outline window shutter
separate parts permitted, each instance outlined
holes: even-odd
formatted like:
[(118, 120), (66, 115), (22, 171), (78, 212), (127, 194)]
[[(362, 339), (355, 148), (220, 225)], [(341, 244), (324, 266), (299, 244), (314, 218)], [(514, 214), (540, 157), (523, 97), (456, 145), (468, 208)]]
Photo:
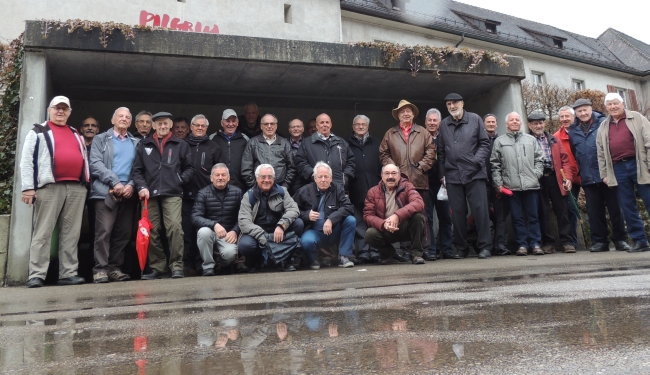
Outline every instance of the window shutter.
[(616, 87), (612, 85), (607, 85), (607, 92), (609, 93), (613, 93), (617, 92)]
[(635, 91), (631, 89), (628, 89), (628, 93), (629, 99), (630, 102), (628, 107), (634, 111), (638, 111), (639, 110), (637, 101)]

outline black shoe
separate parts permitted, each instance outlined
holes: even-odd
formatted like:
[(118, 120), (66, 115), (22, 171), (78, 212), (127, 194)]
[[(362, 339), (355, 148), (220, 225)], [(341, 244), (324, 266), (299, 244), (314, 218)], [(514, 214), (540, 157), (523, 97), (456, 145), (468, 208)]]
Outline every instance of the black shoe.
[(323, 267), (331, 267), (331, 263), (330, 259), (322, 259), (320, 262), (320, 266)]
[[(171, 278), (174, 279), (184, 278), (184, 274), (183, 270), (175, 270), (171, 272), (173, 273), (172, 274)], [(214, 274), (214, 271), (213, 272)]]
[(628, 250), (627, 251), (627, 252), (632, 253), (641, 252), (650, 251), (650, 245), (647, 243), (637, 242), (633, 247)]
[(43, 286), (44, 284), (44, 280), (40, 278), (36, 277), (29, 279), (26, 285), (29, 288), (39, 288)]
[(240, 263), (242, 262), (238, 263), (237, 262), (236, 269), (237, 273), (249, 273), (251, 270), (247, 267), (245, 263)]
[(379, 255), (375, 255), (370, 258), (370, 263), (380, 263), (381, 261), (381, 257)]
[(60, 279), (57, 282), (58, 285), (77, 285), (85, 283), (85, 279), (79, 276), (75, 275), (76, 276), (71, 276), (66, 278)]
[(588, 250), (591, 252), (608, 252), (609, 250), (609, 244), (607, 243), (596, 243)]
[(359, 265), (363, 263), (359, 260), (353, 255), (350, 256), (347, 256), (348, 260), (352, 262), (353, 262), (354, 265)]
[(490, 250), (486, 249), (482, 249), (484, 250), (481, 250), (478, 256), (479, 259), (487, 259), (491, 258), (491, 254)]
[(455, 259), (457, 258), (454, 258), (454, 254), (453, 253), (449, 253), (445, 252), (447, 253), (442, 253), (442, 259)]
[(511, 255), (511, 253), (509, 249), (503, 245), (499, 245), (495, 250), (494, 253), (494, 255), (502, 256), (507, 255)]
[(296, 268), (289, 262), (284, 262), (280, 267), (280, 271), (285, 272), (289, 272), (296, 271)]
[(451, 258), (454, 259), (462, 259), (467, 258), (468, 254), (469, 253), (456, 252), (458, 253), (453, 254)]
[(202, 275), (205, 276), (213, 276), (215, 275), (214, 270), (215, 269), (207, 269), (209, 270), (204, 270)]
[(617, 251), (626, 251), (630, 252), (631, 248), (627, 242), (623, 241), (615, 241), (614, 244)]
[(141, 279), (142, 280), (148, 280), (161, 279), (163, 274), (162, 272), (155, 270), (151, 270), (153, 271), (147, 274), (142, 274)]
[(409, 258), (399, 254), (396, 253), (391, 257), (395, 260), (399, 262), (407, 262), (411, 260)]
[(430, 252), (431, 251), (425, 251), (423, 254), (422, 258), (426, 261), (435, 261), (437, 258), (435, 254)]

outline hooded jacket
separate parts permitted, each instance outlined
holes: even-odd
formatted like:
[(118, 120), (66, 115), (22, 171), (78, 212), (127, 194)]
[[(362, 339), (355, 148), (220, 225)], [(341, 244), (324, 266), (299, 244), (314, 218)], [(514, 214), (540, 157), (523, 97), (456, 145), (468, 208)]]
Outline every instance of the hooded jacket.
[[(112, 171), (114, 156), (114, 146), (113, 141), (114, 133), (114, 129), (110, 128), (109, 130), (94, 137), (89, 158), (90, 170), (92, 178), (92, 183), (90, 191), (89, 199), (104, 199), (112, 187), (120, 183), (119, 177)], [(127, 136), (133, 144), (136, 151), (137, 146), (140, 141), (127, 132)], [(132, 178), (127, 184), (135, 187)], [(132, 167), (135, 162), (135, 156), (132, 162)]]
[(408, 142), (405, 141), (404, 136), (399, 125), (391, 128), (386, 132), (382, 140), (379, 151), (382, 165), (393, 164), (399, 167), (401, 171), (409, 177), (409, 181), (413, 184), (416, 189), (425, 190), (429, 188), (429, 183), (427, 171), (431, 169), (436, 159), (436, 147), (432, 137), (428, 130), (414, 123), (413, 122), (408, 138)]
[(212, 167), (219, 162), (221, 155), (221, 148), (206, 136), (203, 140), (195, 139), (190, 135), (183, 140), (190, 146), (192, 162), (194, 170), (194, 175), (190, 182), (184, 186), (184, 190), (183, 194), (185, 199), (195, 199), (198, 191), (211, 184), (210, 177)]
[(597, 111), (592, 111), (592, 123), (586, 134), (580, 126), (580, 121), (577, 115), (574, 122), (569, 129), (569, 139), (571, 146), (571, 150), (576, 160), (578, 167), (578, 173), (581, 179), (583, 185), (589, 185), (603, 182), (600, 176), (598, 161), (598, 154), (596, 142), (597, 134), (598, 130), (602, 123), (607, 118), (603, 114)]
[(519, 131), (513, 132), (508, 131), (507, 133), (498, 137), (494, 142), (493, 148), (490, 160), (491, 164), (493, 186), (498, 187), (502, 186), (508, 188), (513, 191), (523, 191), (539, 189), (540, 187), (539, 179), (543, 174), (544, 169), (543, 164), (543, 153), (535, 137), (523, 133)]
[[(398, 208), (395, 213), (398, 217), (400, 222), (408, 219), (416, 213), (423, 213), (425, 208), (423, 199), (414, 187), (409, 181), (407, 176), (402, 173), (401, 178), (398, 184), (395, 197)], [(385, 230), (383, 226), (385, 220), (386, 206), (386, 200), (385, 196), (386, 190), (386, 186), (382, 180), (378, 184), (370, 189), (366, 198), (363, 213), (364, 220), (368, 226), (381, 231)]]
[[(329, 188), (322, 194), (325, 194), (324, 210), (325, 214), (325, 220), (328, 219), (332, 222), (332, 227), (343, 221), (347, 216), (354, 215), (354, 208), (342, 186), (331, 183)], [(309, 229), (314, 224), (309, 218), (309, 214), (312, 209), (317, 208), (319, 203), (318, 192), (318, 188), (315, 182), (311, 183), (303, 187), (295, 194), (294, 199), (300, 211), (300, 217), (305, 224), (305, 230)]]

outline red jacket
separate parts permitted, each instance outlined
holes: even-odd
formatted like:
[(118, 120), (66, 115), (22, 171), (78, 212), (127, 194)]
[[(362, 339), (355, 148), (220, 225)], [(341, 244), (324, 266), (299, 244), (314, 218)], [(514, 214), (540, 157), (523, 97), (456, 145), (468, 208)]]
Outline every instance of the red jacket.
[[(400, 222), (408, 219), (418, 212), (423, 213), (425, 204), (420, 195), (409, 181), (405, 174), (401, 174), (401, 178), (396, 191), (396, 199), (398, 208), (395, 213), (398, 217)], [(383, 226), (385, 219), (386, 205), (385, 196), (386, 188), (382, 180), (379, 184), (373, 187), (368, 191), (364, 207), (363, 214), (364, 220), (368, 226), (376, 229), (382, 231), (384, 230)]]
[[(572, 178), (571, 181), (574, 184), (581, 184), (581, 179), (578, 173), (578, 167), (575, 158), (572, 153), (570, 145), (569, 136), (566, 130), (562, 126), (557, 132), (553, 134), (554, 136), (562, 145), (569, 158), (569, 170), (570, 168)], [(565, 174), (567, 171), (565, 168)], [(568, 172), (567, 177), (568, 179)]]
[(573, 172), (569, 160), (569, 153), (565, 149), (562, 143), (556, 137), (546, 133), (547, 138), (551, 147), (551, 151), (555, 173), (562, 195), (565, 196), (569, 193), (563, 188), (563, 177), (560, 170), (563, 169), (568, 180), (572, 181), (575, 172)]

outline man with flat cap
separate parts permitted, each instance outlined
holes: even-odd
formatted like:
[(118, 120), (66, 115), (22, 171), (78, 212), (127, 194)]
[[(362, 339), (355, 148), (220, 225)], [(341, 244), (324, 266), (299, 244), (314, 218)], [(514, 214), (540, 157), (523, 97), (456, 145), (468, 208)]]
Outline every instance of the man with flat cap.
[(221, 122), (222, 129), (217, 132), (210, 135), (210, 139), (217, 143), (221, 149), (221, 156), (218, 161), (227, 165), (229, 170), (231, 184), (238, 187), (243, 191), (247, 191), (247, 186), (242, 175), (242, 162), (243, 156), (248, 140), (238, 129), (239, 120), (235, 111), (231, 109), (227, 109), (223, 111)]
[(132, 179), (135, 184), (137, 193), (141, 199), (149, 198), (149, 216), (154, 228), (150, 234), (150, 243), (148, 257), (148, 262), (152, 272), (142, 275), (142, 279), (149, 280), (160, 278), (167, 272), (167, 262), (163, 249), (160, 234), (161, 229), (164, 224), (169, 246), (169, 267), (172, 271), (171, 278), (183, 278), (183, 249), (182, 208), (183, 186), (190, 182), (194, 174), (194, 169), (190, 155), (190, 147), (188, 143), (178, 138), (171, 133), (171, 128), (173, 123), (171, 114), (167, 112), (159, 112), (152, 116), (154, 133), (151, 137), (144, 138), (137, 147)]
[(480, 259), (490, 258), (492, 245), (490, 229), (486, 188), (487, 175), (485, 161), (489, 151), (490, 143), (481, 117), (476, 114), (464, 110), (464, 100), (459, 94), (453, 93), (446, 96), (444, 100), (450, 115), (441, 122), (439, 130), (438, 153), (439, 176), (446, 186), (452, 213), (454, 243), (457, 251), (453, 259), (461, 259), (467, 257), (470, 249), (467, 240), (467, 205), (469, 205), (475, 220), (478, 233), (477, 250)]

